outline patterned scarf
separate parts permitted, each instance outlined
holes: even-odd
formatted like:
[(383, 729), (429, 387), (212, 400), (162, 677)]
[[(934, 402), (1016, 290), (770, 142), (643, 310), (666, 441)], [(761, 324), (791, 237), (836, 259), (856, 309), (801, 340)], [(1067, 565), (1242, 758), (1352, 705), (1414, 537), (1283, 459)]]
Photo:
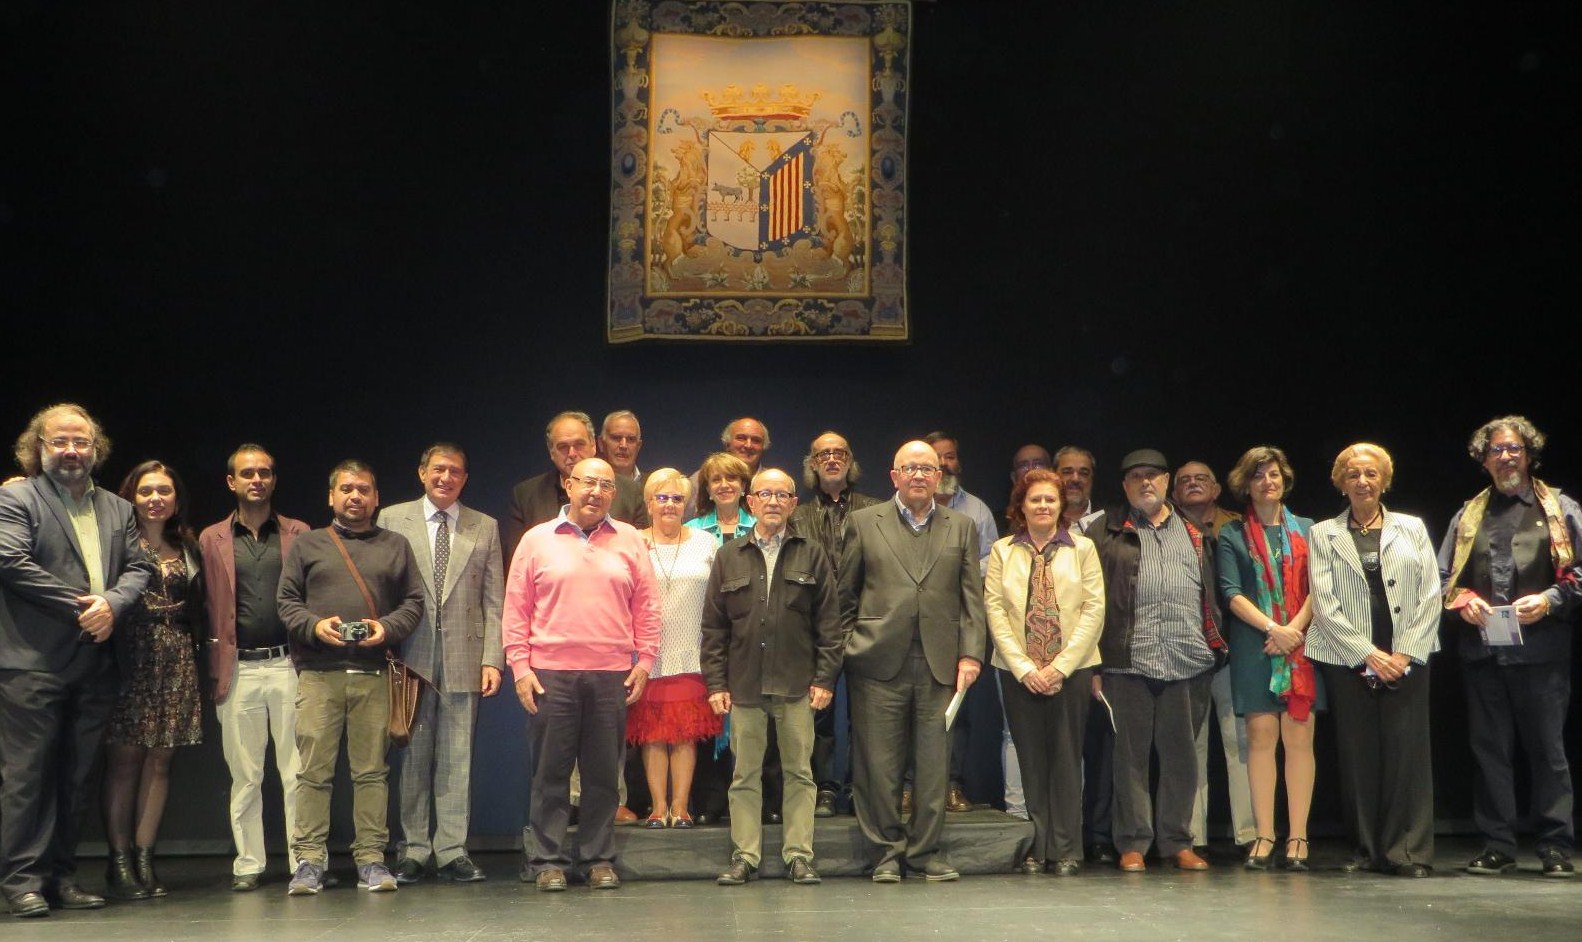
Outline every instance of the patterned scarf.
[(1040, 670), (1049, 665), (1063, 649), (1063, 640), (1059, 616), (1053, 566), (1053, 553), (1047, 554), (1034, 549), (1025, 625), (1027, 653)]
[[(1458, 586), (1484, 518), (1493, 488), (1486, 488), (1464, 506), (1456, 536), (1452, 566), (1444, 596), (1444, 608), (1453, 610), (1462, 608), (1476, 595), (1472, 590)], [(1545, 516), (1550, 536), (1552, 562), (1555, 568), (1557, 582), (1564, 582), (1575, 559), (1574, 551), (1557, 495), (1541, 480), (1533, 478), (1531, 482), (1535, 496)]]
[[(1286, 625), (1303, 606), (1309, 594), (1308, 543), (1296, 526), (1294, 516), (1282, 505), (1279, 539), (1272, 562), (1270, 548), (1264, 529), (1252, 506), (1248, 506), (1244, 525), (1255, 575), (1257, 608), (1278, 624)], [(1311, 663), (1305, 656), (1305, 643), (1300, 643), (1287, 655), (1269, 654), (1271, 665), (1270, 691), (1283, 701), (1294, 720), (1306, 723), (1316, 700), (1316, 677)]]

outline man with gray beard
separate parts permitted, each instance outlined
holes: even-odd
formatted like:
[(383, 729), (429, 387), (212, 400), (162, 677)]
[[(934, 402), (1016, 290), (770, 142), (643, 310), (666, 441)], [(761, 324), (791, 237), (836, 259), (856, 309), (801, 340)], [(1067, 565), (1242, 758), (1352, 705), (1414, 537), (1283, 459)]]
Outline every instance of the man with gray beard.
[(125, 652), (126, 635), (116, 632), (118, 622), (137, 604), (156, 565), (142, 545), (131, 504), (95, 484), (91, 475), (108, 457), (111, 444), (96, 421), (79, 405), (64, 402), (38, 412), (16, 441), (14, 455), (27, 480), (0, 489), (0, 884), (13, 917), (47, 917), (51, 908), (97, 909), (105, 899), (82, 889), (76, 882), (76, 851), (84, 789), (117, 690), (116, 651)]

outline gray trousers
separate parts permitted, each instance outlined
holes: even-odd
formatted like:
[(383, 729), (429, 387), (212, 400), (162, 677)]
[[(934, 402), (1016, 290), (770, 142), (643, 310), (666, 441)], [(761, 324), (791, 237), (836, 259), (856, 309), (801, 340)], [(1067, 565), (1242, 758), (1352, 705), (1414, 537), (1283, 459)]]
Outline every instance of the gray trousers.
[[(1157, 681), (1136, 674), (1104, 673), (1104, 690), (1113, 707), (1117, 726), (1114, 753), (1114, 796), (1113, 835), (1115, 848), (1122, 853), (1133, 851), (1144, 853), (1154, 844), (1160, 856), (1172, 856), (1193, 846), (1191, 819), (1197, 784), (1195, 735), (1209, 707), (1211, 671), (1179, 681)], [(1157, 791), (1150, 795), (1150, 759), (1156, 754), (1159, 761)]]
[[(876, 865), (925, 867), (938, 853), (944, 823), (950, 744), (943, 717), (954, 691), (934, 680), (925, 657), (914, 651), (896, 677), (882, 680), (847, 674), (853, 716), (854, 804), (859, 826), (877, 854)], [(916, 756), (913, 818), (909, 823), (901, 821), (899, 805), (910, 743)]]

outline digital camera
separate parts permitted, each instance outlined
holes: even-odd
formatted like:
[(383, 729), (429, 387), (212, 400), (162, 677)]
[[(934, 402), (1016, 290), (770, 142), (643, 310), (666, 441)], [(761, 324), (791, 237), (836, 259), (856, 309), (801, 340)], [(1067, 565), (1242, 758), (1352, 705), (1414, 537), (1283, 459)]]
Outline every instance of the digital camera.
[(372, 632), (370, 624), (366, 621), (344, 621), (339, 624), (340, 641), (344, 644), (352, 644), (359, 643), (367, 639)]

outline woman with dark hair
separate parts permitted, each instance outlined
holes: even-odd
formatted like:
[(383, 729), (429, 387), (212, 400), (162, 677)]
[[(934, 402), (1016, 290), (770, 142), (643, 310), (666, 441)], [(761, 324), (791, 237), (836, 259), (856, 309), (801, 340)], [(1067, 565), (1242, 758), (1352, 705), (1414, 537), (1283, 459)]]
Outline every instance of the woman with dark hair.
[(1283, 864), (1291, 871), (1308, 871), (1308, 822), (1315, 776), (1313, 744), (1314, 712), (1325, 708), (1324, 688), (1304, 650), (1304, 638), (1312, 616), (1309, 594), (1309, 535), (1313, 521), (1295, 515), (1283, 504), (1294, 483), (1294, 473), (1282, 449), (1259, 445), (1247, 451), (1227, 476), (1230, 491), (1247, 506), (1243, 520), (1229, 522), (1221, 529), (1216, 554), (1220, 594), (1232, 616), (1228, 638), (1233, 701), (1236, 714), (1245, 717), (1248, 743), (1247, 774), (1257, 833), (1244, 864), (1249, 869), (1268, 869), (1275, 847), (1274, 822), (1277, 780), (1276, 749), (1283, 746), (1288, 826)]
[(1101, 662), (1097, 645), (1102, 629), (1106, 594), (1095, 544), (1062, 524), (1064, 501), (1061, 480), (1052, 470), (1034, 469), (1015, 484), (1006, 516), (1014, 533), (992, 544), (985, 581), (985, 602), (1008, 725), (1014, 742), (1028, 811), (1034, 827), (1034, 843), (1019, 869), (1033, 875), (1047, 868), (1061, 877), (1079, 874), (1082, 860), (1082, 751), (1093, 669)]
[(131, 470), (120, 487), (120, 495), (132, 503), (141, 534), (141, 547), (154, 558), (159, 569), (125, 624), (117, 633), (121, 683), (106, 735), (107, 767), (103, 798), (106, 838), (109, 848), (107, 890), (114, 898), (132, 900), (167, 895), (153, 868), (154, 847), (169, 791), (169, 769), (176, 748), (201, 742), (201, 710), (196, 659), (203, 634), (203, 599), (198, 546), (185, 520), (186, 490), (175, 470), (157, 461), (146, 461)]
[(672, 468), (661, 468), (647, 475), (643, 492), (652, 526), (639, 532), (647, 545), (659, 587), (662, 630), (659, 655), (641, 697), (628, 708), (627, 742), (639, 745), (653, 806), (644, 826), (651, 828), (692, 828), (695, 822), (688, 808), (697, 761), (696, 741), (720, 734), (723, 720), (710, 708), (700, 666), (701, 625), (706, 589), (718, 542), (703, 530), (682, 525), (690, 484), (686, 476)]
[(1337, 517), (1317, 523), (1312, 532), (1313, 621), (1307, 649), (1326, 680), (1333, 704), (1342, 800), (1355, 853), (1343, 870), (1372, 869), (1405, 877), (1430, 876), (1434, 849), (1433, 783), (1430, 739), (1429, 654), (1439, 649), (1440, 567), (1421, 519), (1385, 509), (1382, 500), (1393, 480), (1393, 460), (1382, 447), (1358, 442), (1339, 452), (1330, 479), (1347, 500), (1347, 506)]
[(696, 503), (697, 516), (686, 522), (687, 526), (704, 530), (714, 535), (720, 545), (738, 537), (750, 533), (756, 521), (742, 503), (751, 483), (751, 470), (741, 459), (727, 452), (719, 452), (708, 455), (698, 471), (699, 491)]

